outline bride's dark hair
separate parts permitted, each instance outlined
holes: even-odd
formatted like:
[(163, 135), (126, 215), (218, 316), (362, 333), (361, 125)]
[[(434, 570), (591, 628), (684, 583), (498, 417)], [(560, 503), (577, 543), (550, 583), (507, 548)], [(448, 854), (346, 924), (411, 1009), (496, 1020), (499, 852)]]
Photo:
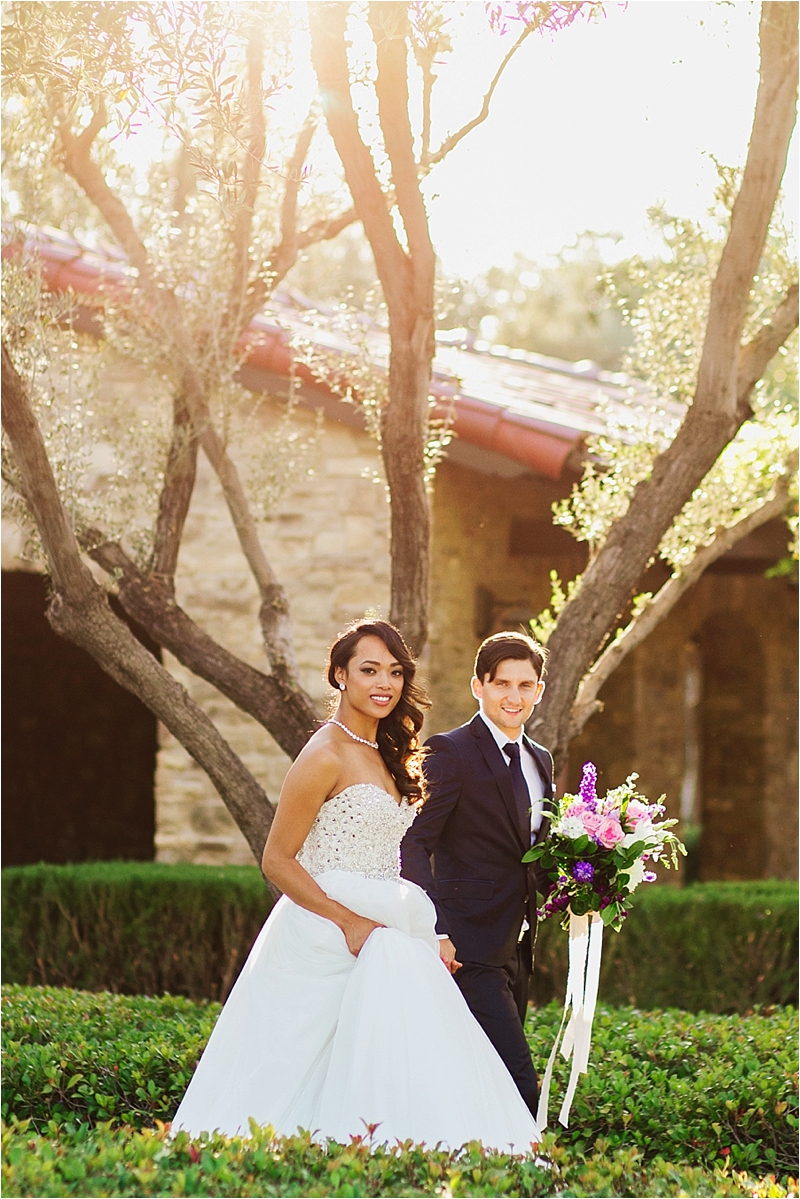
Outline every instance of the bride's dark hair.
[(346, 669), (356, 650), (359, 641), (366, 636), (375, 636), (380, 639), (403, 669), (404, 683), (399, 701), (390, 713), (379, 720), (377, 738), (380, 753), (401, 795), (413, 804), (424, 797), (424, 782), (421, 765), (423, 754), (418, 735), (423, 723), (423, 710), (431, 706), (424, 688), (415, 681), (417, 665), (399, 631), (390, 623), (380, 620), (360, 620), (348, 627), (330, 648), (327, 676), (330, 686), (339, 689), (335, 673), (337, 668)]

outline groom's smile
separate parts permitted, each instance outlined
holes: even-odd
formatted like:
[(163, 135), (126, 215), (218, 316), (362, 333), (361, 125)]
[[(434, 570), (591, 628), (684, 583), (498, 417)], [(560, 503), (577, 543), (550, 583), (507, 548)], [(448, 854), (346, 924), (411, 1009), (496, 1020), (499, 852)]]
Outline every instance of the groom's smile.
[(499, 728), (507, 730), (511, 740), (516, 739), (521, 729), (530, 717), (544, 690), (544, 683), (540, 680), (532, 663), (528, 660), (508, 658), (501, 661), (497, 666), (493, 677), (485, 675), (483, 681), (474, 676), (472, 683), (472, 691), (475, 698), (479, 701), (483, 714)]

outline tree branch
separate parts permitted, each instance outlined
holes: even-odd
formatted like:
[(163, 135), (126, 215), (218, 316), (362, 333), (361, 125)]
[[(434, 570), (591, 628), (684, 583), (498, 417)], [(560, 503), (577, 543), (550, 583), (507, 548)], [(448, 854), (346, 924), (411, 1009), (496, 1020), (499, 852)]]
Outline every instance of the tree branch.
[(309, 116), (298, 137), (294, 153), (288, 168), (281, 212), (281, 241), (273, 250), (270, 256), (268, 268), (272, 289), (281, 281), (296, 261), (298, 250), (297, 219), (297, 203), (299, 188), (303, 175), (303, 168), (317, 125)]
[[(623, 610), (668, 528), (741, 425), (738, 374), (741, 335), (748, 305), (751, 281), (759, 263), (782, 176), (795, 116), (797, 86), (797, 4), (773, 2), (762, 5), (760, 79), (752, 132), (741, 187), (732, 211), (730, 231), (712, 288), (710, 311), (694, 400), (674, 440), (656, 459), (650, 476), (636, 486), (625, 514), (614, 523), (601, 549), (583, 577), (581, 587), (564, 608), (550, 640), (551, 679), (535, 719), (535, 733), (564, 759), (572, 704), (584, 673)], [(762, 354), (754, 349), (746, 357), (752, 370)], [(763, 342), (764, 354), (772, 340)]]
[(60, 123), (58, 128), (63, 151), (64, 168), (80, 187), (102, 215), (124, 252), (143, 280), (152, 278), (151, 266), (147, 250), (137, 233), (132, 220), (124, 204), (109, 187), (101, 169), (91, 158), (90, 153), (94, 139), (106, 120), (104, 108), (101, 102), (91, 123), (79, 136), (74, 135), (65, 123)]
[(159, 509), (156, 523), (150, 569), (167, 582), (171, 588), (177, 564), (181, 541), (195, 483), (197, 459), (197, 441), (193, 432), (188, 407), (183, 394), (177, 394), (173, 401), (173, 428), (165, 472), (164, 482), (159, 498)]
[(351, 207), (338, 216), (318, 221), (297, 234), (297, 242), (298, 250), (303, 249), (312, 244), (331, 239), (335, 237), (345, 228), (359, 220), (357, 210)]
[(361, 137), (350, 91), (350, 80), (346, 49), (345, 33), (349, 4), (331, 0), (320, 1), (309, 7), (312, 59), (320, 88), (327, 123), (343, 168), (357, 211), (373, 250), (377, 270), (390, 311), (404, 307), (410, 278), (411, 265), (397, 238), (388, 206), (377, 177), (371, 153)]
[(297, 756), (318, 722), (317, 712), (303, 693), (289, 691), (275, 675), (268, 675), (233, 655), (198, 626), (176, 602), (170, 580), (143, 574), (118, 543), (105, 541), (96, 530), (87, 530), (80, 540), (93, 560), (117, 579), (119, 598), (126, 612), (144, 628), (162, 648), (166, 649), (194, 674), (204, 679), (269, 731), (278, 744), (292, 759)]
[(147, 705), (207, 773), (259, 861), (273, 812), (264, 792), (203, 711), (160, 663), (139, 643), (125, 623), (112, 613), (105, 595), (81, 560), (78, 544), (63, 507), (43, 442), (25, 387), (3, 343), (2, 350), (2, 419), (45, 550), (54, 589), (47, 617), (56, 632), (88, 651), (107, 674)]
[(590, 716), (603, 708), (597, 697), (604, 684), (625, 658), (644, 641), (676, 605), (678, 601), (694, 584), (711, 565), (741, 540), (770, 520), (783, 514), (789, 499), (788, 475), (784, 475), (777, 486), (774, 497), (735, 525), (720, 530), (712, 543), (698, 550), (691, 562), (681, 574), (673, 574), (644, 608), (603, 652), (581, 682), (570, 716), (569, 739), (579, 735)]
[(492, 97), (501, 78), (511, 60), (525, 40), (533, 31), (535, 26), (529, 23), (522, 31), (500, 64), (483, 99), (481, 108), (476, 116), (455, 133), (447, 137), (434, 153), (421, 154), (419, 166), (423, 173), (427, 173), (432, 167), (438, 163), (475, 128), (484, 122), (489, 114)]
[(798, 284), (793, 284), (768, 323), (764, 325), (752, 340), (740, 349), (738, 364), (737, 391), (737, 420), (739, 425), (752, 416), (749, 398), (753, 388), (762, 376), (771, 360), (798, 324)]
[(408, 25), (407, 7), (403, 0), (372, 0), (369, 6), (369, 19), (377, 55), (377, 76), (375, 84), (380, 124), (385, 147), (391, 164), (393, 184), (398, 206), (406, 233), (418, 293), (430, 307), (435, 259), (413, 151), (413, 137), (409, 115), (406, 36)]
[(232, 233), (232, 247), (234, 270), (222, 328), (228, 332), (232, 350), (251, 317), (251, 313), (244, 319), (246, 308), (251, 259), (250, 252), (250, 240), (266, 142), (266, 129), (262, 83), (264, 52), (263, 28), (259, 22), (253, 22), (250, 26), (246, 51), (247, 69), (247, 103), (250, 128), (248, 142), (244, 152), (242, 195), (236, 211)]
[[(310, 244), (310, 240), (303, 242), (297, 232), (296, 225), (298, 192), (303, 175), (303, 169), (316, 126), (309, 115), (298, 137), (293, 155), (287, 170), (285, 190), (281, 210), (281, 240), (273, 247), (266, 262), (249, 288), (247, 306), (239, 330), (240, 337), (255, 314), (260, 311), (267, 299), (295, 263), (301, 245)], [(351, 220), (347, 220), (331, 232), (322, 231), (319, 240), (336, 235)], [(326, 221), (317, 224), (328, 226), (334, 222)], [(355, 219), (354, 211), (351, 219)]]
[(99, 168), (90, 158), (86, 148), (76, 149), (77, 139), (66, 133), (67, 170), (95, 205), (137, 268), (147, 296), (164, 328), (169, 334), (183, 370), (185, 399), (196, 436), (219, 479), (240, 544), (261, 595), (260, 621), (267, 655), (272, 669), (291, 689), (300, 691), (287, 598), (263, 551), (240, 477), (212, 420), (206, 396), (205, 381), (196, 366), (196, 348), (185, 324), (179, 303), (171, 289), (159, 287), (154, 277), (146, 248), (138, 237), (127, 209), (111, 190)]

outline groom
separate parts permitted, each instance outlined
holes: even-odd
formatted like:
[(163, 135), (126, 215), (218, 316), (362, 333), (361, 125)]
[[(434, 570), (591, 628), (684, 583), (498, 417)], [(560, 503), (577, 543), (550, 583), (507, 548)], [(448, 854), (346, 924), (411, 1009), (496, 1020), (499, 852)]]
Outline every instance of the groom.
[(424, 767), (429, 796), (401, 844), (402, 875), (422, 887), (436, 906), (440, 956), (455, 978), (471, 1010), (506, 1065), (531, 1113), (536, 1116), (538, 1083), (523, 1030), (536, 929), (536, 888), (546, 894), (551, 884), (538, 866), (522, 864), (523, 853), (546, 836), (549, 822), (542, 805), (554, 795), (552, 755), (525, 735), (524, 726), (542, 695), (546, 651), (527, 635), (504, 631), (487, 638), (478, 650), (471, 687), (481, 709), (467, 725), (430, 737)]

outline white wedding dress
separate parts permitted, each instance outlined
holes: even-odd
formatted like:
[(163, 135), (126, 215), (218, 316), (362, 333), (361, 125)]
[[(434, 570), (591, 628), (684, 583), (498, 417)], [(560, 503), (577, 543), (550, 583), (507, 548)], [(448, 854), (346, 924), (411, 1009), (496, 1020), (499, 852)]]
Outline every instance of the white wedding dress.
[(374, 784), (354, 784), (324, 803), (297, 858), (328, 895), (355, 912), (387, 926), (373, 931), (357, 958), (348, 951), (343, 933), (331, 922), (281, 897), (267, 920), (228, 999), (173, 1122), (173, 1131), (219, 1131), (229, 1135), (248, 1135), (250, 1118), (287, 1136), (301, 1128), (343, 1143), (375, 1126), (374, 1143), (410, 1140), (454, 1149), (473, 1139), (505, 1152), (527, 1153), (539, 1137), (536, 1125), (499, 1056), (469, 1010), (455, 982), (438, 957), (433, 903), (419, 887), (399, 877), (399, 845), (415, 811)]

